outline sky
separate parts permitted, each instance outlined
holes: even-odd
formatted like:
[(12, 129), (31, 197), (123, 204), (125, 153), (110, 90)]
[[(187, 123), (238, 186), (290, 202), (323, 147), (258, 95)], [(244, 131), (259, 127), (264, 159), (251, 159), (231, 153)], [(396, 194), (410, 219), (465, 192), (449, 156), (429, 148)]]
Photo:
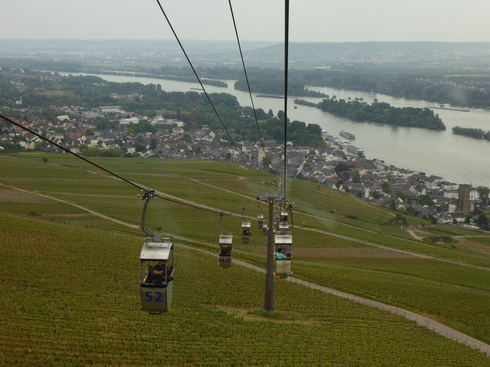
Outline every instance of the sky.
[[(339, 42), (396, 41), (490, 42), (490, 0), (290, 0), (289, 42)], [(3, 17), (0, 23), (0, 39), (175, 39), (155, 0), (41, 0), (0, 0)], [(163, 7), (176, 33), (181, 40), (236, 40), (230, 9), (229, 0), (160, 0)], [(284, 0), (230, 0), (241, 41), (284, 41)]]

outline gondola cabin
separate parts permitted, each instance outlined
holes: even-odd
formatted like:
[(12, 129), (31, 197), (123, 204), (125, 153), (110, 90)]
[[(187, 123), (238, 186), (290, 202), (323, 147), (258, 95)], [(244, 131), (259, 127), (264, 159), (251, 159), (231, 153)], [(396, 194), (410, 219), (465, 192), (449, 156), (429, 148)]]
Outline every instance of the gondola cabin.
[(293, 274), (291, 269), (292, 257), (292, 235), (288, 232), (283, 232), (275, 235), (275, 240), (276, 252), (274, 253), (276, 260), (276, 268), (275, 275), (282, 278), (285, 278)]
[(243, 221), (242, 224), (242, 243), (247, 244), (250, 242), (251, 235), (251, 222), (249, 221)]
[(263, 229), (264, 223), (264, 216), (263, 214), (259, 214), (257, 217), (258, 227), (258, 229)]
[(268, 225), (264, 223), (262, 230), (262, 234), (265, 236), (269, 235), (268, 234)]
[(289, 224), (286, 222), (280, 222), (278, 226), (279, 233), (280, 232), (284, 232), (289, 230)]
[(219, 266), (223, 268), (227, 268), (231, 267), (232, 261), (232, 252), (233, 248), (232, 245), (232, 241), (233, 237), (232, 234), (226, 233), (219, 235), (219, 244), (220, 248), (219, 259)]
[(148, 239), (143, 246), (140, 254), (141, 270), (142, 274), (140, 286), (142, 310), (150, 312), (152, 314), (159, 314), (169, 311), (171, 307), (173, 286), (173, 274), (174, 270), (173, 259), (173, 244), (170, 238), (161, 238), (161, 240), (151, 238), (151, 240)]
[(286, 210), (281, 210), (280, 221), (280, 223), (286, 223), (286, 224), (288, 223), (289, 215), (288, 211)]

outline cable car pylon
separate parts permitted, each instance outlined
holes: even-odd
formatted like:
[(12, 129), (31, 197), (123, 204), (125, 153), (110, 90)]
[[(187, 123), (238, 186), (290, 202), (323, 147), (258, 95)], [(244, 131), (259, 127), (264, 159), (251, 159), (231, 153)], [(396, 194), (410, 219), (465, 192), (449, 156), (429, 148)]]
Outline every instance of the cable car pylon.
[(273, 223), (274, 215), (274, 207), (275, 197), (267, 197), (268, 207), (269, 211), (268, 216), (267, 249), (266, 276), (265, 290), (264, 303), (264, 312), (275, 312), (274, 303), (274, 246), (274, 227)]
[[(281, 193), (274, 195), (270, 194), (257, 196), (257, 200), (268, 203), (268, 211), (267, 222), (263, 224), (263, 234), (267, 236), (267, 247), (266, 276), (263, 311), (268, 312), (275, 312), (274, 301), (274, 277), (286, 278), (292, 274), (291, 268), (292, 252), (292, 238), (289, 223), (290, 218), (292, 222), (292, 206)], [(276, 219), (275, 211), (278, 214)]]

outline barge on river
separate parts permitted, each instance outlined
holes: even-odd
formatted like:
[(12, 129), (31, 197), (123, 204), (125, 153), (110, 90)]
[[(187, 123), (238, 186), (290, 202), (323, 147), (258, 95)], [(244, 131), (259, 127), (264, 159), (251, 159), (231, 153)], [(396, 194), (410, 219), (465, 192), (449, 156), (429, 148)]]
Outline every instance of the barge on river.
[(350, 140), (355, 140), (355, 138), (354, 134), (352, 134), (348, 132), (342, 130), (339, 134), (343, 137)]

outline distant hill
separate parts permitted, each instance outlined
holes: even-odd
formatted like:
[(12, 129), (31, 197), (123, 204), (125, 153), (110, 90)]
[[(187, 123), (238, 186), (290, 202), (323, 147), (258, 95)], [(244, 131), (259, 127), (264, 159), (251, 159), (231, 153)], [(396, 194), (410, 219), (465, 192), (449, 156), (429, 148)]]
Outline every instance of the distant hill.
[[(457, 60), (484, 57), (490, 57), (490, 43), (459, 43), (437, 42), (347, 42), (343, 43), (291, 43), (289, 49), (290, 61), (301, 63), (306, 61), (321, 60), (332, 62), (376, 62), (418, 60), (425, 59), (435, 59), (439, 60), (450, 59)], [(283, 57), (283, 44), (277, 44), (260, 48), (248, 52), (246, 57), (257, 58), (272, 58)]]
[[(441, 61), (450, 59), (454, 62), (466, 61), (477, 62), (490, 58), (490, 42), (464, 42), (460, 43), (438, 42), (345, 42), (339, 43), (325, 42), (323, 43), (290, 43), (289, 52), (291, 67), (299, 65), (324, 66), (335, 63), (370, 63), (401, 62), (427, 60)], [(161, 61), (169, 58), (178, 59), (185, 63), (180, 47), (175, 40), (0, 40), (0, 58), (23, 56), (47, 58), (60, 57), (65, 60), (74, 60), (82, 54), (99, 57), (110, 55), (112, 60), (123, 59), (127, 61), (128, 56), (132, 59), (145, 59), (151, 56)], [(182, 40), (183, 45), (195, 64), (240, 64), (235, 61), (239, 56), (237, 43), (233, 41), (216, 41)], [(241, 45), (247, 64), (273, 64), (277, 66), (284, 56), (284, 43), (256, 41), (242, 41)]]
[[(27, 39), (23, 40), (11, 39), (0, 39), (0, 56), (15, 56), (27, 52), (31, 54), (39, 53), (41, 54), (49, 50), (56, 53), (62, 54), (67, 51), (86, 52), (96, 53), (101, 52), (111, 52), (116, 51), (124, 53), (131, 53), (142, 52), (158, 54), (162, 54), (165, 52), (177, 52), (182, 53), (180, 47), (176, 40), (125, 40), (119, 39), (115, 40), (107, 39), (86, 40), (72, 39), (49, 39), (43, 40)], [(237, 50), (237, 46), (236, 41), (213, 41), (183, 40), (182, 42), (186, 50), (195, 54), (208, 55), (212, 54), (217, 55)], [(244, 50), (259, 49), (275, 44), (273, 42), (251, 41), (245, 41), (240, 44)]]

